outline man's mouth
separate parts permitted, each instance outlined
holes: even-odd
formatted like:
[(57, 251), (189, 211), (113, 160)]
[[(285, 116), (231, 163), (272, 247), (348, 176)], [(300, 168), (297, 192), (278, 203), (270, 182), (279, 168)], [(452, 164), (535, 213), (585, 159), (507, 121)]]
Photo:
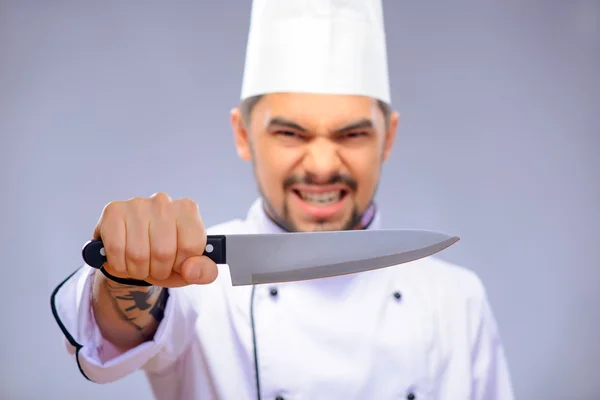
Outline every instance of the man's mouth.
[(326, 206), (334, 204), (340, 201), (349, 193), (345, 190), (334, 190), (323, 192), (311, 192), (299, 190), (292, 190), (298, 196), (305, 202), (310, 203), (317, 206)]

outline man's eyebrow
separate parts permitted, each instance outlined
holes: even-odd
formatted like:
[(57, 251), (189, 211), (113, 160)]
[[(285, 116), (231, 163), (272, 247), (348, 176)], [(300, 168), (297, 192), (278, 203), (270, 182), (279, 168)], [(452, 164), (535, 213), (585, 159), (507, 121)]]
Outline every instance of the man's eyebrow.
[(304, 132), (308, 130), (297, 123), (282, 117), (274, 117), (273, 119), (272, 117), (267, 125), (268, 128), (276, 127), (274, 126), (281, 127), (285, 127)]
[(347, 124), (335, 130), (335, 133), (343, 133), (354, 130), (361, 129), (370, 129), (374, 128), (374, 124), (373, 121), (367, 118), (363, 118), (356, 121)]
[[(334, 130), (334, 133), (343, 133), (354, 130), (361, 129), (372, 129), (374, 126), (373, 121), (367, 118), (363, 118), (356, 121), (351, 122), (341, 127)], [(269, 128), (271, 128), (275, 126), (280, 127), (285, 127), (296, 130), (302, 132), (306, 132), (308, 129), (295, 122), (282, 117), (273, 117), (266, 126)]]

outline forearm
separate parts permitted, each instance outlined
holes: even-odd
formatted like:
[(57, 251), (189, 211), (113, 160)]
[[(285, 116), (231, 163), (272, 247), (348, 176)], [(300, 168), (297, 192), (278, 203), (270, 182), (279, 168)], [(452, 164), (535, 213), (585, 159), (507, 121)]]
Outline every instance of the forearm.
[(122, 351), (126, 351), (140, 344), (152, 339), (163, 317), (166, 297), (166, 289), (155, 286), (143, 287), (120, 284), (105, 277), (101, 272), (97, 271), (94, 278), (94, 285), (92, 305), (96, 322), (103, 336)]

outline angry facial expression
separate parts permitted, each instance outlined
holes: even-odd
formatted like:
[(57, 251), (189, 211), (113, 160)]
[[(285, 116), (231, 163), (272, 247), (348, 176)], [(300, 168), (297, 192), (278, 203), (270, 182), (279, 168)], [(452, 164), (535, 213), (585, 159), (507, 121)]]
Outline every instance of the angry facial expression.
[(290, 93), (264, 95), (252, 108), (249, 121), (244, 121), (239, 109), (232, 110), (232, 123), (239, 157), (253, 164), (254, 172), (267, 212), (272, 219), (288, 231), (348, 230), (357, 228), (363, 214), (372, 203), (379, 181), (382, 164), (388, 157), (394, 141), (398, 118), (397, 113), (392, 113), (387, 121), (381, 107), (375, 99), (361, 96)]

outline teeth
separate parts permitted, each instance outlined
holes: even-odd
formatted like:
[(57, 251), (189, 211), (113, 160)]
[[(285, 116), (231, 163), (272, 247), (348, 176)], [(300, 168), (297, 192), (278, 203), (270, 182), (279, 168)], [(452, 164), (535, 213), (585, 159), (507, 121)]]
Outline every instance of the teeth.
[(325, 205), (339, 201), (342, 195), (342, 191), (329, 191), (331, 192), (315, 193), (299, 192), (303, 200), (309, 202), (321, 205)]

